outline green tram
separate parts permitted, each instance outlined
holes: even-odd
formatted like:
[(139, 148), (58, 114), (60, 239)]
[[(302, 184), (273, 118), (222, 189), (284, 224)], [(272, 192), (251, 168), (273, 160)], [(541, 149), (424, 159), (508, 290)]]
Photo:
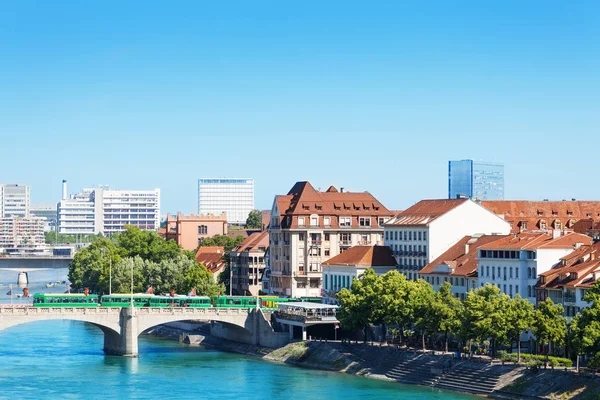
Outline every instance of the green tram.
[(149, 299), (149, 307), (178, 307), (201, 308), (208, 308), (212, 307), (211, 301), (210, 297), (206, 296), (178, 296), (174, 297), (168, 296), (155, 296)]
[(33, 306), (36, 307), (97, 307), (101, 304), (99, 304), (98, 294), (90, 294), (86, 295), (82, 293), (64, 294), (66, 293), (43, 293), (45, 294), (35, 293), (33, 300)]
[(119, 294), (103, 295), (101, 298), (101, 305), (104, 307), (130, 307), (133, 298), (134, 307), (148, 307), (150, 304), (150, 299), (156, 297), (155, 295), (151, 294), (141, 294), (136, 294)]

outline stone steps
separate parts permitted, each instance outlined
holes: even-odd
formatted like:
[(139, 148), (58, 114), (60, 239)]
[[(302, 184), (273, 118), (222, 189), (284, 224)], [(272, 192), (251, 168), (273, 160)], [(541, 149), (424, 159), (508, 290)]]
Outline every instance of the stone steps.
[(495, 390), (501, 375), (502, 371), (493, 369), (493, 367), (485, 366), (484, 367), (478, 366), (476, 367), (459, 365), (447, 373), (441, 376), (435, 387), (444, 389), (467, 392), (477, 394), (490, 394)]

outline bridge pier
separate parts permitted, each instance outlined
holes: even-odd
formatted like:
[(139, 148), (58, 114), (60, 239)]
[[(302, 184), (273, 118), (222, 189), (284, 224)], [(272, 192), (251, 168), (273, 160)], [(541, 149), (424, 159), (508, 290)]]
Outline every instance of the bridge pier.
[(119, 319), (121, 330), (120, 335), (113, 331), (104, 331), (104, 352), (107, 354), (122, 356), (133, 357), (138, 357), (138, 327), (139, 323), (137, 310), (133, 307), (121, 308)]

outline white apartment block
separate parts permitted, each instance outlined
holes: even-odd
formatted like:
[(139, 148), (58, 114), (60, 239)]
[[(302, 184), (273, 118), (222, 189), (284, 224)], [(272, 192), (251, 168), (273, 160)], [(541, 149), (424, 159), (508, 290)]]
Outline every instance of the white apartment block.
[(68, 199), (63, 199), (57, 206), (57, 224), (59, 233), (75, 235), (79, 234), (84, 235), (102, 233), (106, 235), (124, 230), (125, 225), (133, 225), (145, 230), (157, 230), (160, 225), (160, 189), (148, 190), (115, 190), (103, 187), (83, 189), (80, 193), (73, 195)]
[(28, 253), (41, 252), (46, 249), (44, 231), (45, 219), (40, 217), (14, 217), (8, 217), (0, 218), (0, 252), (13, 253)]
[(275, 197), (271, 213), (269, 256), (270, 291), (274, 294), (295, 297), (314, 297), (322, 295), (322, 263), (356, 245), (383, 245), (383, 224), (393, 215), (369, 192), (353, 193), (339, 191), (332, 186), (325, 192), (316, 191), (309, 182), (297, 182), (287, 195)]
[(398, 270), (406, 275), (408, 279), (415, 280), (419, 278), (418, 272), (465, 236), (478, 234), (493, 235), (504, 235), (509, 233), (511, 228), (510, 224), (470, 199), (422, 200), (393, 218), (385, 224), (385, 244), (391, 248), (398, 262)]
[(225, 211), (228, 223), (233, 224), (241, 225), (245, 224), (249, 214), (254, 208), (254, 179), (209, 178), (211, 179), (198, 179), (198, 211), (199, 215), (220, 215)]
[(538, 281), (538, 275), (545, 273), (559, 264), (562, 258), (581, 246), (592, 244), (592, 239), (588, 236), (575, 233), (570, 233), (560, 237), (558, 231), (555, 236), (543, 233), (522, 233), (511, 235), (497, 241), (479, 247), (478, 264), (478, 283), (480, 287), (488, 283), (499, 287), (502, 292), (512, 297), (517, 294), (535, 304), (536, 298), (536, 285)]
[(0, 218), (7, 217), (25, 217), (29, 216), (30, 210), (30, 186), (26, 185), (6, 184), (0, 184)]

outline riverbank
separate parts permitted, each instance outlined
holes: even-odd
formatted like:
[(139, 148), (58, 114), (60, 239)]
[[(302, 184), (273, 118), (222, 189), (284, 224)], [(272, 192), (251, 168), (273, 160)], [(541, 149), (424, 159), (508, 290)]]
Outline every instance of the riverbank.
[(211, 337), (208, 325), (200, 326), (194, 324), (178, 323), (171, 326), (161, 326), (149, 333), (155, 336), (180, 341), (195, 346), (258, 357), (269, 361), (289, 364), (305, 368), (332, 371), (375, 379), (423, 386), (496, 398), (511, 399), (553, 399), (596, 400), (600, 399), (600, 378), (588, 375), (577, 375), (572, 372), (543, 370), (535, 374), (531, 373), (521, 366), (492, 363), (485, 359), (463, 360), (454, 358), (450, 355), (446, 355), (409, 351), (386, 346), (313, 341), (292, 343), (277, 349), (270, 349), (220, 339)]

